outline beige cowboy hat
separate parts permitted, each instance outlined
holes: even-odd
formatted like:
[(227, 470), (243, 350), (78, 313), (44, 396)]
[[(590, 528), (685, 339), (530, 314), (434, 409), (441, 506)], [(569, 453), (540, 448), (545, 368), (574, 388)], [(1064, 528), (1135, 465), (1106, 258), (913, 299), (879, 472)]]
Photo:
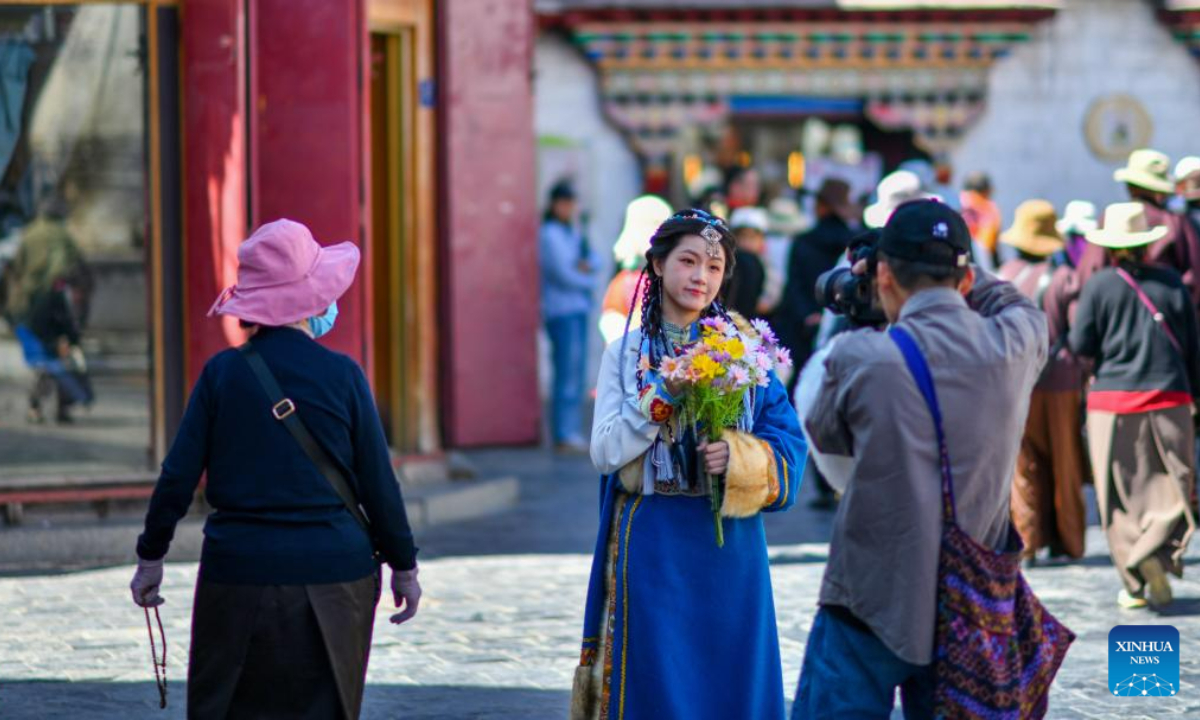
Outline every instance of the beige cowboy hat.
[(1065, 247), (1062, 238), (1056, 227), (1057, 219), (1054, 207), (1048, 200), (1034, 199), (1022, 203), (1017, 207), (1012, 225), (1000, 235), (1001, 242), (1027, 254), (1043, 257), (1051, 255)]
[(1168, 234), (1168, 228), (1164, 226), (1149, 227), (1145, 212), (1145, 206), (1140, 202), (1111, 203), (1105, 210), (1103, 227), (1086, 233), (1086, 241), (1099, 246), (1112, 249), (1123, 249), (1143, 246), (1158, 241)]
[(1167, 155), (1153, 149), (1139, 149), (1133, 151), (1129, 156), (1126, 167), (1114, 171), (1114, 180), (1155, 192), (1167, 194), (1175, 193), (1175, 186), (1170, 174), (1170, 161)]

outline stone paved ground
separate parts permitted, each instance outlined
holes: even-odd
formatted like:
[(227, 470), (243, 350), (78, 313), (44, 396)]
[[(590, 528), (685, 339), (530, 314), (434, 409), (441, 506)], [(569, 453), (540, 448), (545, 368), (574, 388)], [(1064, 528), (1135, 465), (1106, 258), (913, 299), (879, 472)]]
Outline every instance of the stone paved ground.
[[(524, 499), (517, 509), (503, 516), (434, 529), (422, 537), (425, 601), (414, 623), (394, 629), (382, 615), (377, 626), (364, 714), (365, 718), (532, 719), (565, 717), (572, 668), (576, 661), (581, 612), (595, 519), (595, 487), (582, 463), (528, 454), (483, 456), (498, 467), (517, 461), (528, 471)], [(0, 718), (182, 718), (191, 588), (197, 567), (191, 563), (168, 564), (163, 615), (170, 644), (171, 708), (158, 711), (143, 616), (128, 600), (128, 567), (65, 574), (0, 578)], [(1118, 583), (1096, 527), (1089, 533), (1089, 556), (1077, 565), (1031, 570), (1029, 579), (1048, 606), (1080, 635), (1053, 690), (1050, 718), (1200, 718), (1200, 568), (1190, 567), (1188, 579), (1175, 585), (1178, 600), (1167, 615), (1117, 610), (1113, 602)], [(773, 574), (786, 681), (789, 693), (794, 685), (812, 617), (826, 547), (811, 538), (827, 534), (829, 516), (803, 509), (770, 519), (768, 532), (773, 541)], [(1174, 623), (1181, 632), (1183, 661), (1181, 691), (1177, 698), (1118, 699), (1107, 696), (1106, 637), (1115, 624)]]

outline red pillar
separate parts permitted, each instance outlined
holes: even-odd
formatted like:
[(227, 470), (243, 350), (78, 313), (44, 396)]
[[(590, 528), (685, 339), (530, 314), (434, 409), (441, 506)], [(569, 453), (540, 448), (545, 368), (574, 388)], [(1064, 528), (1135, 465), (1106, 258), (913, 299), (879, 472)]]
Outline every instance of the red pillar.
[[(361, 223), (364, 187), (362, 131), (364, 92), (359, 81), (366, 28), (360, 0), (252, 0), (248, 17), (243, 0), (189, 0), (183, 16), (183, 117), (185, 220), (185, 334), (188, 381), (194, 382), (208, 357), (245, 339), (234, 318), (207, 318), (205, 314), (221, 289), (236, 282), (236, 248), (260, 223), (285, 216), (307, 224), (323, 245), (349, 240), (365, 246), (365, 230)], [(370, 357), (367, 274), (360, 270), (357, 281), (340, 301), (337, 328), (322, 342), (366, 364)]]
[(246, 201), (244, 100), (245, 96), (245, 24), (241, 0), (189, 0), (183, 14), (182, 31), (183, 61), (183, 112), (185, 273), (184, 310), (186, 378), (191, 387), (208, 357), (242, 339), (236, 321), (208, 319), (205, 314), (222, 288), (236, 280), (236, 247), (244, 239), (247, 226)]
[(365, 187), (362, 128), (364, 92), (361, 80), (365, 25), (361, 0), (252, 0), (250, 24), (251, 76), (250, 96), (253, 102), (250, 151), (251, 203), (254, 225), (286, 217), (306, 224), (322, 245), (354, 240), (365, 256), (354, 285), (339, 301), (339, 315), (336, 327), (322, 342), (366, 365), (371, 356), (370, 347), (366, 230), (362, 221)]
[(535, 19), (529, 2), (506, 0), (443, 0), (438, 3), (440, 52), (439, 110), (441, 121), (443, 229), (443, 387), (446, 442), (454, 446), (532, 443), (539, 439), (540, 420), (537, 380), (536, 334), (539, 322), (535, 164), (531, 72)]

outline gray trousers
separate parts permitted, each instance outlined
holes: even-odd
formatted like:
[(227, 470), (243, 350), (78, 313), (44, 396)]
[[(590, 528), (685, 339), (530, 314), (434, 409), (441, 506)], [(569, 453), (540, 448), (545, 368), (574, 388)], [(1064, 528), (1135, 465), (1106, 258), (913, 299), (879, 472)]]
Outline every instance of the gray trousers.
[(1142, 591), (1146, 581), (1138, 570), (1138, 564), (1150, 557), (1158, 558), (1166, 571), (1182, 578), (1183, 556), (1196, 526), (1189, 501), (1195, 482), (1194, 431), (1189, 407), (1185, 406), (1142, 413), (1126, 414), (1092, 411), (1087, 412), (1088, 439), (1101, 522), (1107, 537), (1113, 562), (1127, 590), (1133, 593)]

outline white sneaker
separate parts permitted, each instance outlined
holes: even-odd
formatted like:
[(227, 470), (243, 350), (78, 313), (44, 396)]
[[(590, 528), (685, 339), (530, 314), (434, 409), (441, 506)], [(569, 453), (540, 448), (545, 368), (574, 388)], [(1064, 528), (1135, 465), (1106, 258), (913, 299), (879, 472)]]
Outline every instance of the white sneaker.
[(1123, 589), (1118, 592), (1117, 602), (1120, 607), (1126, 609), (1141, 609), (1146, 607), (1148, 603), (1141, 595), (1134, 595)]

